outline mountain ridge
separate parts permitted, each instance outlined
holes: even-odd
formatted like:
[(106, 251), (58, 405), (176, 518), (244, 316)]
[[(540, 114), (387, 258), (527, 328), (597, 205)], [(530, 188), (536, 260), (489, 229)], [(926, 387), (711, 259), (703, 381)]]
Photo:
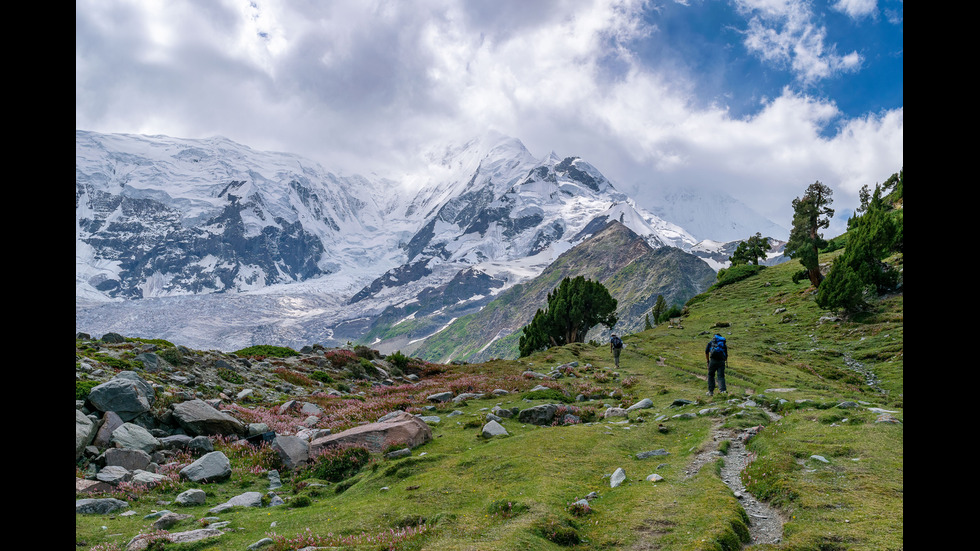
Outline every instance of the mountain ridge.
[[(76, 329), (94, 332), (121, 329), (114, 318), (138, 320), (146, 333), (228, 346), (301, 332), (283, 344), (322, 339), (326, 344), (357, 340), (385, 309), (418, 301), (447, 286), (472, 293), (459, 313), (466, 313), (507, 288), (536, 276), (558, 257), (612, 220), (620, 221), (656, 247), (673, 245), (696, 251), (697, 243), (685, 230), (646, 212), (584, 159), (553, 154), (536, 160), (519, 140), (491, 132), (463, 144), (430, 153), (430, 169), (405, 182), (355, 175), (340, 176), (294, 154), (256, 151), (221, 137), (200, 140), (76, 131)], [(243, 310), (236, 315), (219, 303), (223, 300)], [(188, 327), (204, 328), (199, 341)]]

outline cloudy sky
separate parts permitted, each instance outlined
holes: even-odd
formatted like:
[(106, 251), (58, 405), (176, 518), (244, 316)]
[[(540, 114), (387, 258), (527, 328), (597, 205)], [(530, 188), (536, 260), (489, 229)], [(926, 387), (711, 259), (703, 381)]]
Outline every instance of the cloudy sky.
[(835, 222), (843, 225), (862, 185), (880, 183), (903, 166), (903, 4), (901, 0), (225, 0), (76, 0), (76, 129), (200, 138), (221, 135), (259, 150), (289, 151), (315, 159), (331, 171), (396, 176), (418, 172), (425, 149), (493, 130), (521, 139), (535, 157), (555, 153), (584, 157), (643, 205), (669, 185), (723, 190), (788, 228), (792, 214), (791, 201), (817, 179), (834, 189)]

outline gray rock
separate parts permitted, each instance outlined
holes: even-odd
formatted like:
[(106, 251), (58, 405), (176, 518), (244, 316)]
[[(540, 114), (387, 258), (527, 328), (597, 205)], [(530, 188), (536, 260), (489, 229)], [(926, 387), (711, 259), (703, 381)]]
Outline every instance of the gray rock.
[(505, 428), (496, 421), (491, 420), (483, 426), (481, 434), (485, 438), (490, 438), (498, 436), (509, 436), (509, 434)]
[(452, 397), (452, 401), (457, 403), (465, 400), (472, 399), (482, 399), (485, 395), (481, 393), (463, 393), (453, 398)]
[(226, 479), (231, 476), (231, 467), (229, 459), (220, 451), (215, 451), (207, 454), (180, 470), (180, 477), (196, 482), (212, 482)]
[(443, 392), (430, 395), (425, 399), (431, 402), (446, 402), (452, 400), (453, 396), (453, 392)]
[(670, 455), (665, 449), (659, 449), (657, 450), (643, 452), (636, 454), (637, 459), (645, 459), (650, 457), (663, 456)]
[(267, 424), (263, 423), (252, 423), (247, 425), (247, 432), (246, 436), (254, 436), (268, 432), (271, 430)]
[(110, 441), (110, 445), (121, 448), (141, 450), (149, 454), (160, 448), (160, 442), (148, 431), (144, 428), (138, 425), (126, 422), (113, 431)]
[(395, 410), (379, 418), (376, 422), (384, 422), (394, 418), (406, 412), (402, 410)]
[(267, 477), (270, 483), (269, 489), (274, 490), (282, 487), (281, 479), (278, 470), (273, 469), (267, 472)]
[(617, 407), (611, 407), (607, 408), (603, 414), (603, 418), (606, 419), (616, 417), (628, 417), (628, 412), (626, 409)]
[(541, 404), (543, 405), (534, 406), (520, 411), (518, 415), (518, 419), (521, 423), (525, 423), (537, 425), (550, 425), (553, 421), (559, 406), (556, 404)]
[(200, 505), (205, 503), (206, 499), (206, 494), (203, 490), (197, 489), (189, 489), (178, 495), (175, 499), (175, 503), (179, 505), (186, 506)]
[(112, 379), (93, 388), (88, 397), (88, 401), (98, 410), (104, 412), (112, 411), (125, 421), (129, 421), (150, 410), (155, 398), (155, 394), (151, 385), (131, 371), (125, 371), (118, 374)]
[(235, 507), (261, 507), (261, 502), (263, 494), (259, 492), (246, 492), (228, 500), (228, 501), (209, 510), (210, 513), (217, 514), (231, 509)]
[(126, 468), (119, 466), (105, 466), (97, 472), (96, 479), (99, 481), (107, 483), (114, 486), (124, 482), (128, 482), (132, 477), (132, 473)]
[(202, 455), (214, 451), (213, 444), (209, 436), (197, 436), (190, 439), (187, 443), (186, 448), (196, 455)]
[(159, 356), (157, 354), (150, 352), (146, 352), (136, 356), (135, 360), (142, 362), (144, 370), (152, 373), (163, 370), (172, 371), (173, 367)]
[(285, 467), (292, 470), (310, 461), (310, 450), (309, 443), (305, 440), (296, 436), (288, 435), (277, 435), (272, 443), (272, 447), (277, 453)]
[(246, 549), (249, 551), (254, 551), (274, 544), (275, 542), (270, 538), (264, 538), (250, 545)]
[(407, 448), (401, 448), (403, 449), (396, 450), (385, 454), (385, 459), (396, 459), (411, 456), (411, 450)]
[(134, 483), (152, 487), (165, 482), (170, 479), (165, 475), (142, 470), (138, 470), (133, 473), (131, 481)]
[(652, 400), (646, 398), (629, 407), (627, 410), (629, 412), (636, 410), (643, 409), (648, 409), (654, 406)]
[[(193, 542), (220, 536), (224, 532), (211, 528), (202, 528), (183, 532), (169, 533), (162, 536), (171, 542), (176, 543), (184, 543)], [(151, 540), (157, 537), (152, 534), (142, 534), (134, 537), (126, 546), (125, 551), (141, 551), (147, 548)]]
[(131, 471), (146, 469), (151, 461), (150, 454), (140, 449), (112, 448), (105, 451), (105, 464), (108, 466), (119, 466)]
[(390, 445), (402, 445), (413, 448), (432, 440), (432, 432), (425, 421), (409, 413), (405, 413), (382, 423), (373, 423), (359, 426), (334, 434), (319, 438), (310, 443), (310, 455), (314, 456), (327, 447), (339, 445), (358, 445), (366, 447), (374, 453), (380, 453)]
[(88, 498), (86, 499), (76, 500), (76, 514), (109, 514), (121, 509), (128, 508), (128, 503), (119, 499), (111, 498), (98, 499)]
[(112, 433), (124, 423), (123, 419), (113, 411), (103, 413), (100, 425), (91, 444), (99, 448), (105, 448), (110, 446)]
[(227, 414), (219, 411), (202, 400), (195, 399), (178, 404), (173, 407), (173, 415), (183, 429), (190, 434), (197, 435), (227, 435), (231, 434), (242, 435), (247, 432), (245, 426), (242, 422)]
[(615, 488), (622, 484), (626, 479), (626, 475), (622, 468), (617, 468), (615, 472), (612, 475), (610, 481), (610, 487)]
[(168, 512), (152, 523), (152, 527), (156, 530), (168, 530), (181, 522), (194, 518), (192, 515)]
[(189, 445), (192, 437), (188, 435), (171, 435), (159, 439), (161, 449), (174, 450), (186, 449)]
[(551, 378), (546, 375), (529, 370), (522, 373), (522, 377), (527, 378), (543, 379), (547, 379)]
[(80, 411), (76, 409), (76, 460), (80, 458), (84, 451), (85, 447), (91, 444), (97, 432), (99, 425), (93, 420)]

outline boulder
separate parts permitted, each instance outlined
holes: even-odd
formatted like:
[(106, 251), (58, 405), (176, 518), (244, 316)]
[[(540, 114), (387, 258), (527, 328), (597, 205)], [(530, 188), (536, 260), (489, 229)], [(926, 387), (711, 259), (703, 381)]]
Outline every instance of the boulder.
[(85, 447), (92, 443), (98, 429), (98, 424), (93, 420), (80, 411), (76, 409), (76, 461), (80, 458), (84, 451)]
[(169, 478), (165, 475), (142, 470), (135, 470), (131, 480), (133, 483), (151, 487), (166, 482)]
[(226, 435), (231, 434), (242, 435), (247, 433), (246, 427), (242, 422), (227, 414), (219, 411), (202, 400), (194, 399), (173, 406), (173, 415), (182, 428), (190, 434), (199, 435)]
[(630, 406), (626, 411), (630, 412), (641, 409), (648, 409), (653, 407), (653, 402), (648, 398), (644, 398), (644, 399)]
[(112, 491), (115, 489), (109, 484), (101, 481), (76, 478), (76, 483), (75, 494), (95, 493), (102, 493)]
[(188, 506), (205, 504), (206, 498), (206, 494), (203, 490), (197, 489), (190, 489), (181, 493), (175, 498), (175, 502), (177, 505)]
[(345, 431), (316, 439), (310, 445), (310, 455), (315, 456), (323, 450), (329, 447), (345, 444), (363, 446), (375, 453), (380, 453), (387, 447), (393, 445), (403, 445), (414, 448), (432, 439), (432, 432), (428, 425), (422, 420), (409, 413), (404, 413), (380, 423), (372, 423), (352, 428)]
[(537, 425), (550, 425), (553, 421), (559, 406), (556, 404), (544, 404), (536, 406), (519, 411), (518, 420), (522, 423), (527, 423)]
[(135, 360), (140, 361), (143, 365), (144, 370), (151, 373), (163, 370), (172, 371), (173, 369), (171, 365), (156, 354), (151, 352), (145, 352), (136, 356)]
[(180, 523), (187, 520), (194, 518), (192, 515), (168, 512), (152, 523), (153, 530), (168, 530)]
[(171, 533), (158, 536), (154, 534), (141, 534), (134, 537), (126, 546), (125, 551), (141, 551), (147, 549), (152, 541), (158, 538), (163, 538), (173, 543), (184, 543), (197, 541), (220, 536), (225, 532), (211, 528), (202, 528), (183, 532)]
[(133, 371), (125, 371), (119, 373), (112, 379), (93, 388), (89, 393), (88, 400), (95, 408), (102, 412), (114, 412), (125, 421), (129, 421), (150, 410), (155, 398), (153, 387)]
[(452, 400), (453, 396), (453, 392), (446, 392), (438, 393), (430, 395), (427, 398), (428, 401), (433, 402), (446, 402)]
[(277, 435), (274, 440), (272, 446), (279, 456), (284, 466), (289, 469), (294, 469), (308, 462), (310, 458), (310, 446), (308, 442), (300, 437), (288, 435)]
[(207, 454), (180, 470), (180, 477), (186, 479), (196, 482), (211, 482), (223, 480), (229, 478), (232, 472), (229, 459), (220, 451), (215, 451)]
[(485, 438), (491, 438), (497, 436), (509, 436), (509, 434), (505, 428), (497, 422), (492, 420), (487, 423), (483, 426), (481, 435)]
[(610, 487), (615, 488), (622, 484), (626, 479), (626, 474), (622, 468), (617, 468), (611, 477), (610, 482)]
[(109, 514), (129, 506), (127, 502), (113, 498), (96, 499), (92, 498), (85, 498), (87, 499), (76, 500), (76, 514)]
[(261, 502), (263, 494), (259, 492), (246, 492), (228, 500), (228, 501), (209, 510), (210, 513), (217, 514), (226, 511), (235, 507), (261, 507)]
[(603, 414), (603, 418), (606, 419), (616, 417), (628, 417), (628, 412), (626, 409), (617, 407), (611, 407), (607, 408)]
[(123, 482), (128, 482), (132, 477), (132, 473), (124, 467), (110, 465), (102, 468), (96, 475), (96, 480), (115, 486)]
[(141, 450), (149, 454), (160, 448), (160, 442), (151, 433), (141, 426), (128, 422), (123, 424), (113, 431), (110, 440), (110, 445), (119, 448)]
[(105, 448), (110, 446), (111, 438), (113, 432), (122, 425), (125, 421), (118, 415), (114, 412), (110, 411), (103, 414), (99, 428), (96, 433), (92, 442), (93, 445), (99, 448)]
[(139, 469), (146, 469), (151, 461), (150, 454), (145, 451), (139, 449), (117, 448), (111, 448), (105, 451), (105, 462), (106, 466), (119, 466), (131, 471)]

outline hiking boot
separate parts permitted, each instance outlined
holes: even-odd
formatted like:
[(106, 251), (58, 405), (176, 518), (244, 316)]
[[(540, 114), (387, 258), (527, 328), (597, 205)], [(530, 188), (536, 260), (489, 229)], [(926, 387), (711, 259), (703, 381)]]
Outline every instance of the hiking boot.
[(706, 396), (713, 396), (713, 393), (709, 391), (710, 392), (706, 392)]

